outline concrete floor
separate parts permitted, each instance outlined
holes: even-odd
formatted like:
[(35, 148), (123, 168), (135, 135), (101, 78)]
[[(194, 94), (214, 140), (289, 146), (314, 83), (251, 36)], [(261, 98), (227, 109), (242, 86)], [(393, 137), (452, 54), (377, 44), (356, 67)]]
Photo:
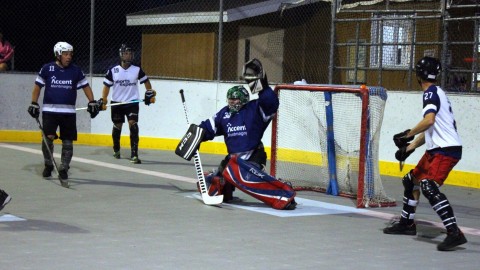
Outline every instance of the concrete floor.
[[(383, 182), (389, 196), (396, 198), (399, 206), (387, 208), (355, 209), (353, 200), (310, 192), (297, 192), (298, 209), (291, 211), (275, 211), (239, 191), (235, 191), (236, 202), (219, 206), (205, 206), (197, 197), (194, 164), (183, 160), (172, 152), (140, 149), (141, 165), (131, 165), (127, 158), (130, 150), (122, 149), (123, 159), (117, 160), (111, 157), (111, 147), (74, 146), (74, 159), (71, 164), (70, 177), (71, 189), (64, 189), (55, 178), (48, 180), (42, 178), (43, 162), (39, 144), (0, 144), (0, 188), (5, 190), (14, 198), (0, 213), (0, 269), (222, 269), (478, 269), (480, 254), (480, 190), (447, 186), (442, 187), (454, 208), (457, 219), (469, 242), (452, 252), (438, 252), (435, 246), (446, 237), (439, 219), (423, 197), (417, 210), (418, 236), (400, 236), (384, 235), (381, 230), (400, 213), (403, 188), (399, 179), (383, 177)], [(202, 154), (204, 169), (215, 168), (224, 156)], [(60, 147), (56, 145), (55, 153), (59, 153)]]

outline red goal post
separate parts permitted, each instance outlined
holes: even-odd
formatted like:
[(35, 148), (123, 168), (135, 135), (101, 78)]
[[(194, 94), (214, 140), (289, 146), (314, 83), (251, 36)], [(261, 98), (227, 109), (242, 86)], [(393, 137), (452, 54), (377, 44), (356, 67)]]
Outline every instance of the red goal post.
[(356, 206), (360, 208), (369, 207), (394, 206), (396, 202), (385, 194), (379, 171), (378, 152), (381, 126), (387, 94), (384, 88), (380, 87), (325, 85), (279, 85), (274, 88), (280, 100), (280, 107), (272, 122), (272, 133), (270, 174), (285, 181), (290, 181), (296, 190), (313, 190), (352, 198), (356, 198)]

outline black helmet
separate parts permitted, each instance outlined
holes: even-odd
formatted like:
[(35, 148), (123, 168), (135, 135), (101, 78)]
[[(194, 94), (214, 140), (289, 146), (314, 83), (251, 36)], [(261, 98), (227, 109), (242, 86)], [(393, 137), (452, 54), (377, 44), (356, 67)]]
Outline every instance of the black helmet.
[(134, 51), (131, 46), (130, 46), (126, 44), (122, 44), (119, 50), (119, 54), (121, 58), (123, 54), (123, 53), (127, 51), (131, 51), (132, 52)]
[(430, 57), (426, 56), (426, 57), (421, 58), (417, 63), (415, 67), (416, 73), (417, 76), (424, 80), (429, 81), (436, 81), (439, 74), (441, 70), (441, 65), (437, 58)]
[[(121, 61), (127, 63), (127, 64), (131, 64), (135, 56), (134, 54), (134, 50), (130, 46), (126, 44), (122, 44), (119, 50), (119, 54)], [(131, 52), (131, 56), (128, 56), (124, 57), (125, 52)]]

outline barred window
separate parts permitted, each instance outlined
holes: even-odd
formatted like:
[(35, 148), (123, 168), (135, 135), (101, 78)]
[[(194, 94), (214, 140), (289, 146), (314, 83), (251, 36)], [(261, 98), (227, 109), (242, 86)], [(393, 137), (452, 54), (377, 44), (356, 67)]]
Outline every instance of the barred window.
[(408, 15), (402, 14), (390, 14), (386, 15), (378, 14), (374, 14), (373, 18), (382, 18), (382, 20), (375, 20), (372, 22), (371, 33), (371, 40), (373, 44), (370, 49), (370, 67), (378, 67), (381, 59), (382, 67), (404, 68), (408, 67), (412, 50), (412, 41), (415, 37), (413, 30), (413, 20), (408, 19)]

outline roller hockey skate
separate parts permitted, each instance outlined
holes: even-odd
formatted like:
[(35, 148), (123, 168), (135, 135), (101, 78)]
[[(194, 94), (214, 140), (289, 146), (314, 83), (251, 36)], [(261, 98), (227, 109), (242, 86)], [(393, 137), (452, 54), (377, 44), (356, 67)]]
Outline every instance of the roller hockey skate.
[(52, 176), (52, 172), (54, 168), (54, 166), (52, 165), (45, 165), (45, 167), (42, 173), (42, 176), (45, 178), (51, 177)]
[(440, 243), (436, 248), (440, 251), (450, 251), (454, 250), (454, 248), (460, 245), (467, 243), (467, 240), (462, 232), (458, 229), (455, 231), (451, 232), (447, 232), (447, 236), (442, 243)]
[(131, 163), (136, 164), (141, 164), (141, 160), (136, 156), (133, 156), (130, 160)]
[(416, 235), (416, 224), (414, 223), (410, 225), (408, 225), (404, 223), (398, 222), (394, 222), (391, 226), (384, 228), (383, 231), (386, 234), (405, 235)]
[(58, 177), (60, 182), (62, 186), (62, 187), (69, 188), (68, 175), (68, 168), (63, 165), (60, 165), (60, 168), (58, 168), (58, 173), (59, 173)]

